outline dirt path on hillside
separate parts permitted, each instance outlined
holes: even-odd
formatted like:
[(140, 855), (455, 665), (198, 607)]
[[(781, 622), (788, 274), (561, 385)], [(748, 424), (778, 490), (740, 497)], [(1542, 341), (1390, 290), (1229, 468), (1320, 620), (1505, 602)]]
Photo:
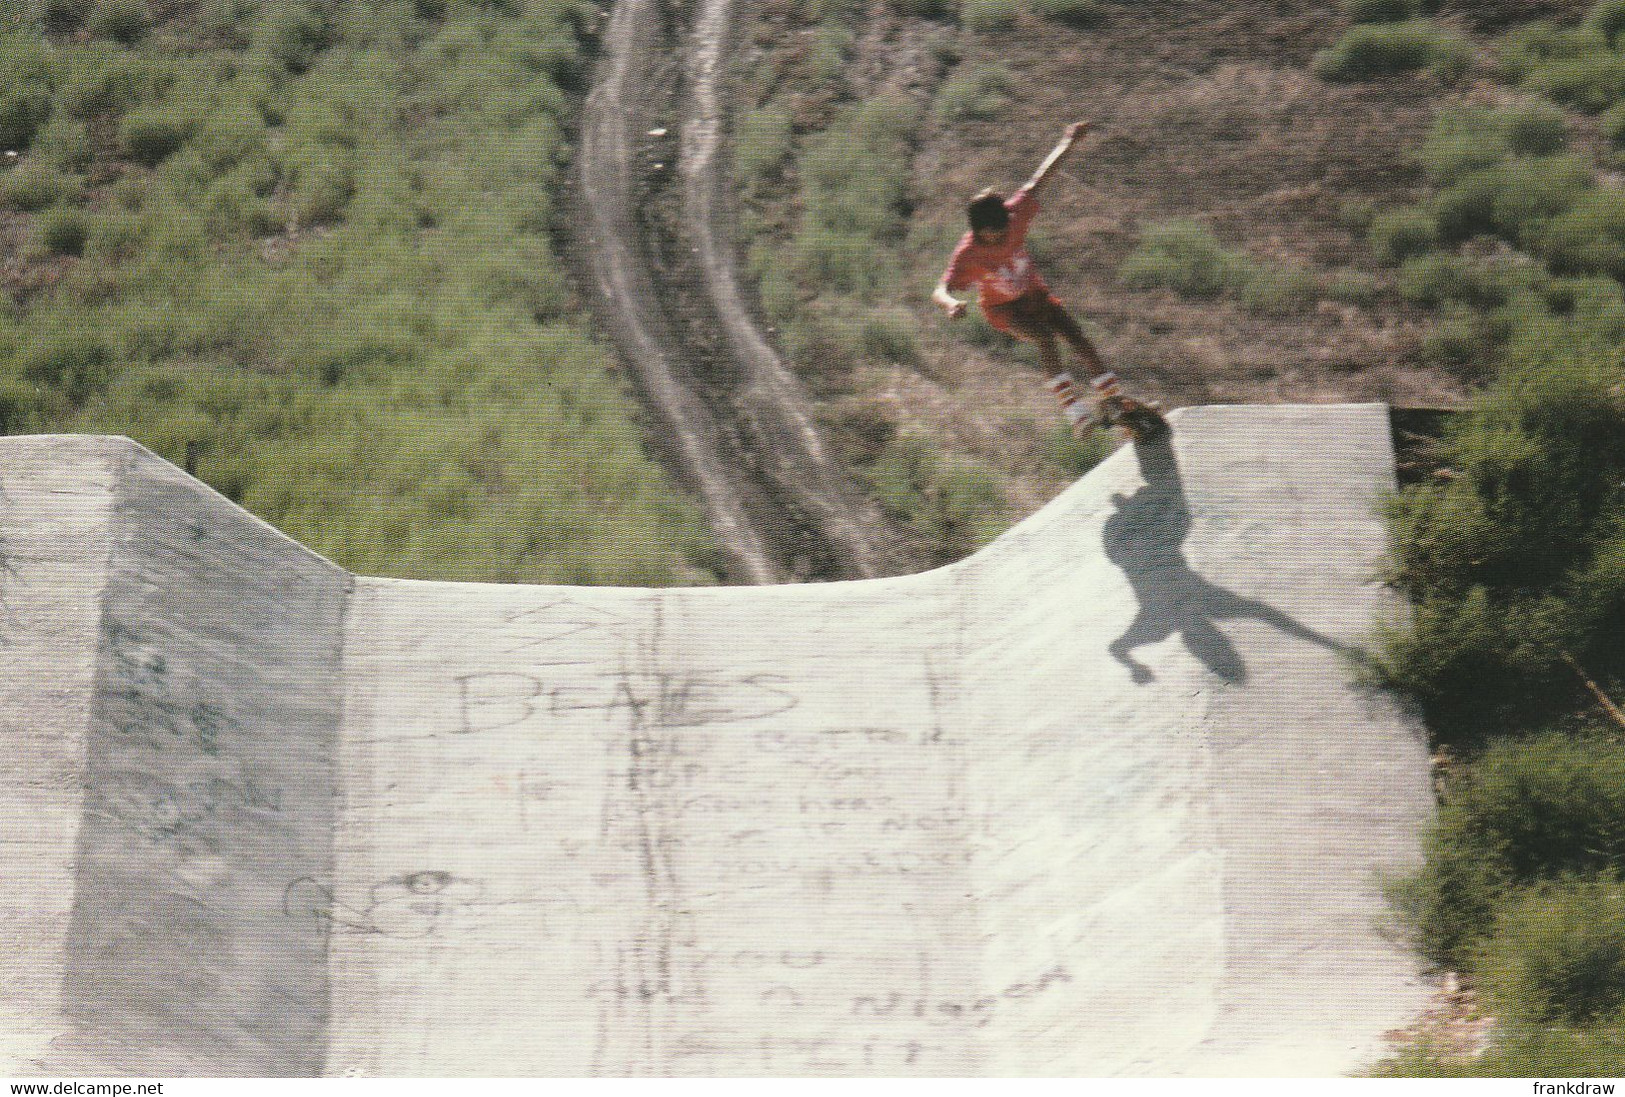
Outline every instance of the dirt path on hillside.
[(603, 51), (584, 110), (579, 166), (582, 248), (587, 253), (598, 304), (662, 431), (660, 447), (699, 493), (714, 535), (727, 555), (732, 574), (749, 583), (770, 583), (785, 580), (786, 572), (746, 502), (753, 494), (726, 453), (716, 420), (687, 377), (668, 322), (660, 308), (642, 250), (633, 205), (639, 161), (633, 128), (646, 120), (644, 88), (662, 36), (658, 5), (652, 0), (619, 0), (602, 32)]
[[(722, 72), (732, 13), (732, 0), (701, 0), (694, 30), (683, 39), (685, 86), (662, 64), (675, 42), (657, 0), (618, 0), (600, 37), (601, 56), (584, 114), (579, 167), (584, 251), (602, 312), (662, 432), (661, 449), (698, 492), (736, 578), (752, 583), (872, 577), (911, 570), (906, 551), (875, 506), (856, 489), (822, 441), (803, 387), (756, 328), (741, 293), (724, 224)], [(650, 210), (666, 167), (659, 150), (677, 153), (681, 183), (681, 241), (651, 240)], [(664, 292), (650, 255), (661, 248), (689, 254), (677, 265), (696, 276), (694, 285), (668, 270)], [(664, 111), (678, 97), (684, 104), (675, 150), (665, 139)]]

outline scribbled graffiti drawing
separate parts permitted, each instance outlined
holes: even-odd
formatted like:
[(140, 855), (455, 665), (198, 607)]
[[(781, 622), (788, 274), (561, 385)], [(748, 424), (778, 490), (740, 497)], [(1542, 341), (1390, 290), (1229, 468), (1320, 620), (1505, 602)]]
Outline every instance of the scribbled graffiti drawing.
[(609, 611), (568, 598), (562, 598), (539, 607), (505, 614), (503, 624), (510, 627), (515, 642), (503, 649), (505, 654), (528, 652), (595, 630), (608, 630), (613, 637), (616, 626), (625, 624), (625, 619)]
[(330, 888), (309, 876), (293, 880), (284, 891), (283, 913), (290, 918), (313, 918), (323, 935), (335, 932), (358, 932), (408, 939), (428, 937), (462, 927), (471, 920), (484, 894), (484, 884), (439, 870), (423, 870), (391, 878), (370, 888), (366, 909), (359, 909), (338, 899)]
[(475, 907), (483, 897), (483, 884), (440, 871), (420, 871), (389, 880), (371, 888), (372, 905), (369, 912), (378, 931), (389, 936), (405, 938), (426, 937), (460, 928), (474, 916)]

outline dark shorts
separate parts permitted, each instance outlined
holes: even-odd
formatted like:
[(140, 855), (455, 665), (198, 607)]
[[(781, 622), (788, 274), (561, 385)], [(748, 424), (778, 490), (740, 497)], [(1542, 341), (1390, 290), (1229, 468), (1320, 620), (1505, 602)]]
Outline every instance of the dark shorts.
[(1067, 336), (1077, 325), (1067, 312), (1062, 302), (1046, 289), (1037, 289), (1006, 303), (983, 307), (983, 313), (990, 325), (1000, 331), (1017, 338), (1032, 340), (1053, 336)]

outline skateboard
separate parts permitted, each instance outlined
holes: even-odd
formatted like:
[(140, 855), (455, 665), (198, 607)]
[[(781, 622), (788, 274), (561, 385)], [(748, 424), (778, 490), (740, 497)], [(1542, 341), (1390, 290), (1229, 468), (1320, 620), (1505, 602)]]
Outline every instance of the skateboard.
[(1092, 423), (1103, 429), (1119, 428), (1131, 441), (1138, 442), (1153, 439), (1167, 432), (1169, 427), (1157, 404), (1141, 402), (1130, 397), (1117, 395), (1103, 399), (1097, 404)]

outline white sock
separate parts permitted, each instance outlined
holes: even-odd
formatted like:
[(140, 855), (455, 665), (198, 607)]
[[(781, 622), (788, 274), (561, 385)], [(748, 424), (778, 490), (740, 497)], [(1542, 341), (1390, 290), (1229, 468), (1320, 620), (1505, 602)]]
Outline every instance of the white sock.
[(1079, 402), (1072, 375), (1063, 371), (1049, 379), (1046, 386), (1055, 394), (1070, 422), (1075, 423), (1088, 414)]

